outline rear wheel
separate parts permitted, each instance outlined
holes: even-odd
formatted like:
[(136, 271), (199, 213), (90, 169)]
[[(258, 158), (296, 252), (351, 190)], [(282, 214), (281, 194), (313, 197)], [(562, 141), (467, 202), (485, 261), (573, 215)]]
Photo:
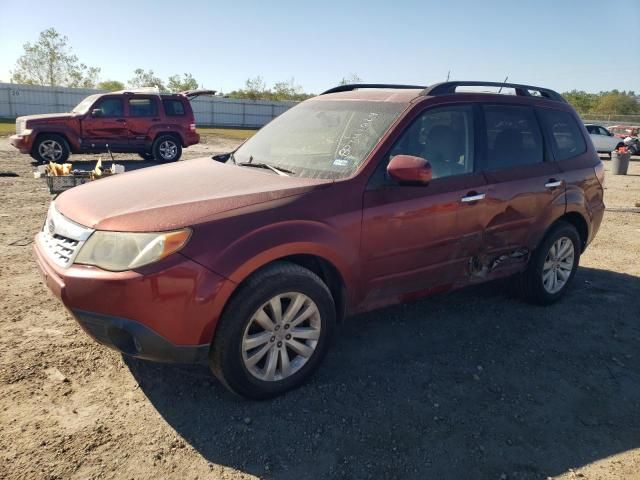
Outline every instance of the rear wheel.
[(239, 395), (256, 399), (270, 398), (297, 387), (309, 378), (319, 365), (328, 348), (335, 326), (335, 304), (328, 288), (316, 274), (295, 264), (284, 262), (278, 262), (254, 274), (240, 289), (228, 305), (218, 325), (211, 351), (211, 367), (215, 375), (232, 391)]
[(157, 138), (154, 143), (152, 149), (153, 156), (156, 161), (163, 162), (170, 162), (177, 161), (180, 159), (182, 152), (182, 145), (174, 136), (168, 135), (162, 135)]
[(534, 252), (527, 268), (521, 277), (521, 291), (524, 297), (530, 302), (543, 305), (551, 304), (560, 299), (568, 289), (571, 284), (578, 266), (581, 249), (581, 240), (575, 227), (567, 222), (558, 222), (548, 233), (543, 241)]
[(31, 154), (33, 158), (40, 162), (46, 163), (50, 162), (59, 163), (65, 163), (69, 156), (70, 150), (67, 142), (62, 136), (54, 134), (43, 134), (38, 137), (34, 146)]

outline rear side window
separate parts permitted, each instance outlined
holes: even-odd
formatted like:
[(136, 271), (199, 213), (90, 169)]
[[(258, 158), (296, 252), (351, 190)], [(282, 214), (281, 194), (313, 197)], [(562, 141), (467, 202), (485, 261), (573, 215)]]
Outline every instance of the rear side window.
[(542, 135), (533, 109), (528, 107), (500, 105), (483, 106), (486, 129), (487, 155), (487, 170), (496, 170), (544, 162)]
[(129, 101), (129, 116), (134, 117), (149, 117), (157, 115), (157, 107), (155, 101), (150, 98), (130, 98)]
[(180, 100), (170, 100), (166, 99), (168, 100), (163, 100), (163, 104), (165, 112), (167, 116), (181, 116), (185, 114), (185, 110), (184, 105)]
[(551, 138), (551, 145), (556, 161), (562, 161), (580, 155), (586, 151), (586, 144), (580, 128), (574, 118), (570, 113), (551, 109), (539, 109), (541, 119)]

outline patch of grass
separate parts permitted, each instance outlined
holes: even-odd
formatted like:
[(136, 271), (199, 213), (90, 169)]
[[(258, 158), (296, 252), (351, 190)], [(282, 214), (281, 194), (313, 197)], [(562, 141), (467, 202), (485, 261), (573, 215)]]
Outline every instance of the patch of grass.
[(11, 120), (0, 119), (0, 136), (4, 136), (13, 135), (15, 132), (15, 121)]
[(197, 131), (200, 135), (207, 136), (220, 136), (229, 138), (236, 139), (244, 140), (254, 135), (258, 131), (254, 129), (242, 129), (220, 128), (198, 127)]

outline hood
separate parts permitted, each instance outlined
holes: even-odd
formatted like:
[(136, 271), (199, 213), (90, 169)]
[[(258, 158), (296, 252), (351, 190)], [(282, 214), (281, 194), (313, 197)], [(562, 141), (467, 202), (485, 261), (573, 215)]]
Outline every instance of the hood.
[(333, 180), (280, 176), (269, 171), (219, 163), (207, 157), (198, 159), (141, 169), (88, 183), (66, 191), (55, 200), (57, 210), (66, 217), (82, 225), (101, 230), (124, 231), (164, 231), (202, 223), (223, 212), (304, 193), (324, 185), (330, 184)]
[(36, 122), (42, 121), (46, 122), (48, 120), (54, 120), (74, 118), (78, 114), (70, 113), (53, 113), (49, 114), (39, 114), (23, 116), (17, 118), (16, 121), (26, 121), (31, 122), (38, 121)]

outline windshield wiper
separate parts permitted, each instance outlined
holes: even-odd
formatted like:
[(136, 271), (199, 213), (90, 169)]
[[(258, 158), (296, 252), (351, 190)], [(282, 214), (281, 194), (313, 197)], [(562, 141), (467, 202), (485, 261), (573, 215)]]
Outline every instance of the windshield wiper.
[(259, 168), (268, 169), (280, 175), (287, 176), (294, 173), (293, 171), (280, 167), (276, 167), (272, 165), (265, 163), (242, 162), (237, 164), (238, 166)]

